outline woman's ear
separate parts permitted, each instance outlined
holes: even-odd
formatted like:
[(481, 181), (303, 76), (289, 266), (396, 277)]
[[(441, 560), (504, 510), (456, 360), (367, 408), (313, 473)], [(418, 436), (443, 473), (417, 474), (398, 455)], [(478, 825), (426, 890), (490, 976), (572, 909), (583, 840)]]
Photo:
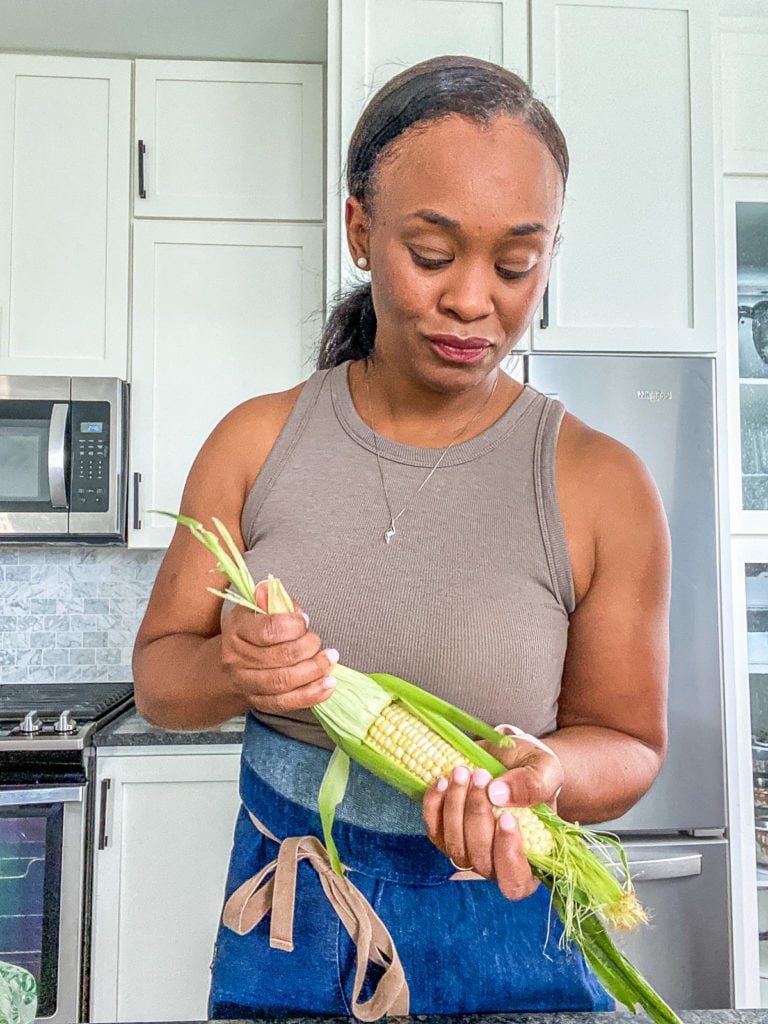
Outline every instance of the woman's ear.
[(364, 257), (368, 261), (370, 257), (369, 240), (369, 218), (360, 200), (350, 196), (346, 201), (345, 208), (345, 220), (348, 246), (353, 262), (357, 265), (361, 265), (357, 262)]

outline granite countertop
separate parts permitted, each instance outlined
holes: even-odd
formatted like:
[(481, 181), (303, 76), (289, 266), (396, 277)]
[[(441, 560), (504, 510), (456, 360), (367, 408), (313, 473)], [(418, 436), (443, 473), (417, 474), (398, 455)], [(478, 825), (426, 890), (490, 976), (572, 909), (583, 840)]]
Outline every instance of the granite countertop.
[[(644, 1014), (636, 1015), (624, 1011), (605, 1013), (545, 1013), (489, 1014), (445, 1016), (433, 1015), (405, 1017), (388, 1017), (387, 1021), (410, 1022), (414, 1024), (642, 1024), (649, 1020)], [(694, 1010), (680, 1011), (679, 1015), (685, 1024), (768, 1024), (768, 1009), (738, 1010)], [(350, 1024), (351, 1017), (325, 1017), (319, 1018), (306, 1016), (294, 1018), (259, 1018), (259, 1024), (304, 1024), (321, 1019), (324, 1024)], [(230, 1021), (229, 1024), (244, 1024), (238, 1021)], [(206, 1024), (206, 1022), (189, 1022), (189, 1024)]]
[(181, 731), (167, 730), (148, 723), (134, 708), (130, 708), (94, 735), (94, 746), (102, 747), (192, 745), (201, 744), (241, 744), (245, 720), (245, 716), (237, 716), (218, 726), (199, 731)]

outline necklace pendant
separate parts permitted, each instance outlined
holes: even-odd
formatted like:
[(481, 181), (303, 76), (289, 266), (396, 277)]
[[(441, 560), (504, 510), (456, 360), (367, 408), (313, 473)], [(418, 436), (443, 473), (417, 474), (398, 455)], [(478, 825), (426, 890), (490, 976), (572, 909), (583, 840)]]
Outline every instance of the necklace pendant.
[(397, 533), (393, 521), (390, 526), (384, 534), (384, 538), (387, 545), (389, 545), (391, 541)]

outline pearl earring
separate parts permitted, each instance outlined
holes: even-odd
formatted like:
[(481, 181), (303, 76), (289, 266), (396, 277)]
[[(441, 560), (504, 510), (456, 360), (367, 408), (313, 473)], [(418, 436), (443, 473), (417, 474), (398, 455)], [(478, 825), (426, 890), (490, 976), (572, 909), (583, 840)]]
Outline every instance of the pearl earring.
[(368, 259), (364, 256), (360, 256), (357, 260), (357, 266), (362, 269), (367, 269), (368, 265)]

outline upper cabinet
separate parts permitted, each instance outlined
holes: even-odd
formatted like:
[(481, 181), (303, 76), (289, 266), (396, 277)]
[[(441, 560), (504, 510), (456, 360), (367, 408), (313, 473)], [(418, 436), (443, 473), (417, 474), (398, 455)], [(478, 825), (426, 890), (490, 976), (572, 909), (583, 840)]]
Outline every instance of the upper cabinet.
[(253, 396), (288, 389), (309, 375), (313, 367), (320, 331), (319, 314), (322, 308), (322, 226), (309, 224), (266, 224), (199, 221), (142, 221), (134, 229), (131, 468), (132, 482), (128, 543), (134, 547), (166, 547), (175, 525), (156, 510), (178, 511), (186, 476), (197, 452), (214, 426), (230, 409)]
[(744, 534), (768, 534), (768, 438), (765, 431), (768, 418), (768, 177), (727, 178), (725, 188), (726, 209), (725, 222), (725, 240), (727, 301), (726, 340), (727, 345), (726, 378), (728, 393), (728, 459), (731, 490), (731, 525), (733, 532)]
[(768, 80), (768, 18), (723, 18), (721, 35), (723, 159), (725, 172), (736, 174), (768, 174), (768, 121), (762, 101)]
[(463, 54), (500, 63), (527, 78), (528, 68), (527, 0), (329, 0), (328, 67), (329, 82), (337, 81), (338, 95), (329, 91), (328, 120), (328, 177), (330, 190), (328, 212), (328, 292), (332, 295), (343, 281), (346, 285), (360, 279), (348, 255), (344, 230), (344, 202), (346, 194), (343, 178), (348, 143), (358, 118), (370, 96), (398, 72), (415, 63), (442, 54)]
[(329, 97), (329, 182), (338, 182), (335, 219), (329, 210), (328, 267), (330, 288), (359, 279), (347, 255), (343, 226), (344, 191), (341, 176), (347, 143), (365, 102), (376, 88), (410, 63), (442, 53), (460, 53), (496, 61), (530, 79), (535, 93), (552, 108), (566, 135), (571, 155), (571, 170), (562, 222), (563, 242), (554, 262), (549, 290), (528, 342), (536, 349), (553, 351), (714, 352), (716, 348), (715, 181), (712, 69), (713, 14), (709, 0), (537, 0), (530, 4), (513, 0), (335, 0), (329, 6), (329, 79), (337, 75), (341, 93)]
[(554, 260), (547, 299), (533, 329), (533, 348), (542, 350), (714, 352), (716, 348), (715, 184), (712, 75), (712, 14), (708, 0), (537, 0), (532, 5), (532, 84), (536, 94), (552, 108), (565, 134), (572, 159), (562, 223), (563, 244)]
[(0, 373), (81, 375), (125, 377), (127, 368), (131, 66), (129, 61), (0, 54)]
[(136, 217), (261, 220), (323, 220), (324, 213), (323, 150), (323, 82), (321, 65), (190, 61), (137, 61), (135, 92), (135, 148), (137, 162), (133, 211)]

